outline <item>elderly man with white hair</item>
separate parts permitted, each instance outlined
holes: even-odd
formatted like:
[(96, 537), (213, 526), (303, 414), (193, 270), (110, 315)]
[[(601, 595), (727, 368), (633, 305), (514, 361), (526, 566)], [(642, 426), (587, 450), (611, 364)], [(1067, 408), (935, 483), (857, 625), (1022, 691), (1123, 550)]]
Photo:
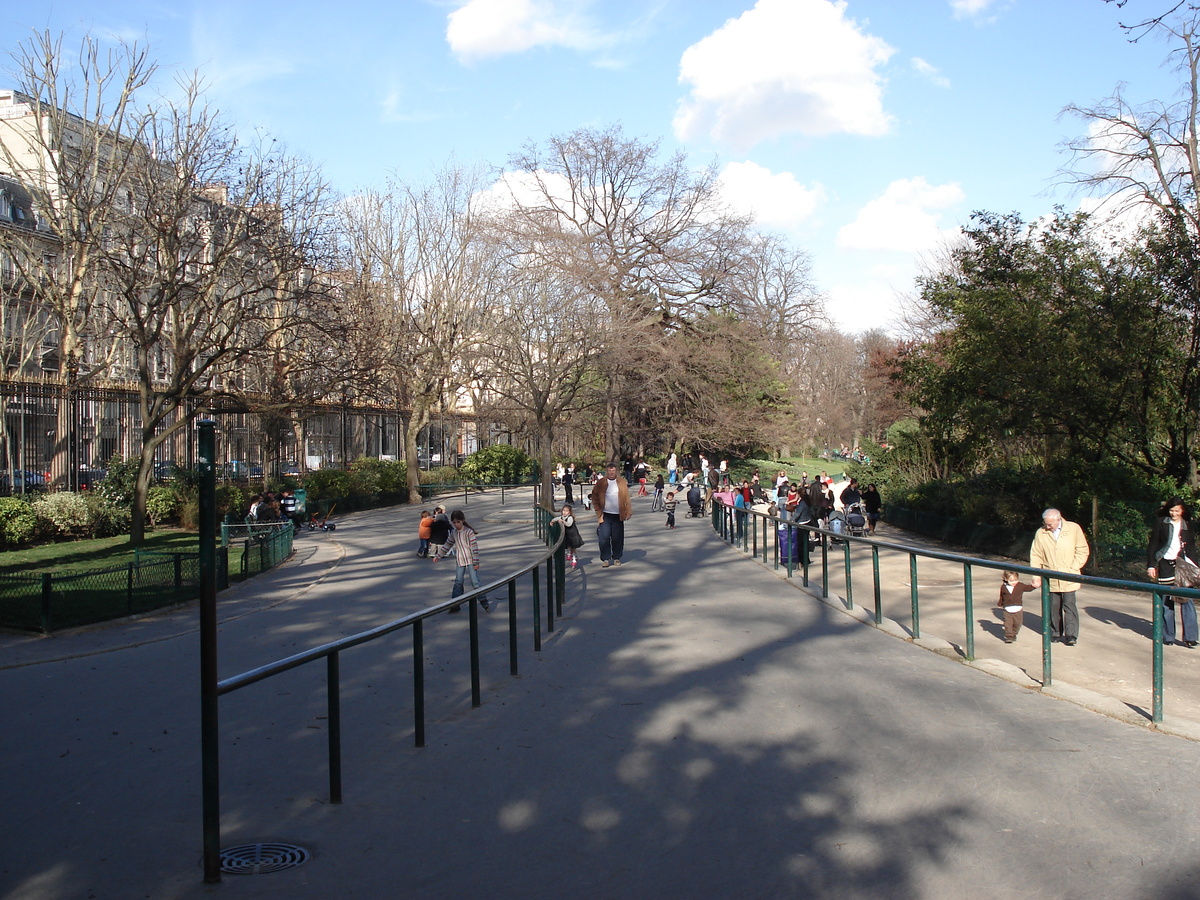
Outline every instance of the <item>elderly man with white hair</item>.
[[(1043, 512), (1043, 527), (1035, 533), (1030, 552), (1030, 567), (1075, 574), (1080, 573), (1091, 552), (1082, 528), (1078, 524), (1064, 520), (1059, 510), (1051, 508)], [(1052, 638), (1061, 640), (1067, 646), (1076, 646), (1079, 630), (1079, 619), (1075, 595), (1080, 584), (1052, 577), (1049, 583)], [(1031, 579), (1032, 587), (1040, 588), (1042, 579), (1036, 576)]]

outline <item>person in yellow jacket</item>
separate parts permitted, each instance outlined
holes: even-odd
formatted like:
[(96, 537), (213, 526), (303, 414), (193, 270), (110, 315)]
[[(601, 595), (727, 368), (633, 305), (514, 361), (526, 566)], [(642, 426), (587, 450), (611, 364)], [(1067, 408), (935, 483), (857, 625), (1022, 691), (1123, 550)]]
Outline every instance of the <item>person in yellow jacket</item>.
[[(1035, 533), (1030, 552), (1030, 566), (1054, 571), (1078, 574), (1091, 553), (1082, 528), (1078, 524), (1064, 520), (1059, 510), (1051, 508), (1043, 512), (1043, 527)], [(1078, 640), (1079, 624), (1076, 596), (1080, 584), (1052, 577), (1049, 583), (1052, 639), (1061, 639), (1066, 646), (1075, 646)], [(1041, 588), (1041, 578), (1035, 575), (1030, 581), (1034, 588)]]
[(605, 474), (596, 481), (590, 496), (591, 505), (598, 519), (597, 537), (599, 545), (602, 567), (620, 566), (623, 554), (624, 536), (624, 523), (633, 515), (627, 482), (618, 475), (617, 465), (613, 463), (607, 466)]

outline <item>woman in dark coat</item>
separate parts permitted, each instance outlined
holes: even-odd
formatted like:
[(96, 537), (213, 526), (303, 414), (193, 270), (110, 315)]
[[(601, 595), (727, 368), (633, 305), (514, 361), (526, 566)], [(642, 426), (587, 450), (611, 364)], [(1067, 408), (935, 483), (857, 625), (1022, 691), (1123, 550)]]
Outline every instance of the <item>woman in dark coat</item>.
[[(1193, 532), (1187, 508), (1182, 498), (1173, 497), (1166, 502), (1154, 519), (1147, 550), (1147, 576), (1161, 584), (1173, 584), (1177, 558), (1185, 555), (1194, 562), (1196, 555), (1193, 545)], [(1177, 643), (1190, 649), (1197, 645), (1197, 616), (1193, 600), (1165, 596), (1164, 600), (1163, 619), (1163, 644), (1168, 645), (1176, 643), (1175, 606), (1179, 606), (1182, 623), (1182, 640)]]

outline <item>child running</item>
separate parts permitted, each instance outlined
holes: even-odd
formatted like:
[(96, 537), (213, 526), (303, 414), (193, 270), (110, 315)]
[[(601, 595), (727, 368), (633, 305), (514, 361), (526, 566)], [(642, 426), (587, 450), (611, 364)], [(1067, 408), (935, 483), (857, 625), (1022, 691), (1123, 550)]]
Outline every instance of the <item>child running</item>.
[[(455, 553), (457, 566), (454, 584), (452, 591), (452, 598), (457, 597), (464, 593), (464, 581), (469, 574), (473, 589), (482, 586), (478, 575), (479, 557), (476, 531), (465, 521), (465, 514), (460, 510), (454, 510), (450, 515), (451, 529), (448, 539), (436, 552), (433, 561), (437, 561), (449, 554), (452, 549)], [(486, 597), (481, 597), (478, 601), (486, 613), (490, 611), (489, 603)], [(461, 611), (461, 605), (456, 605), (448, 611), (455, 614)]]
[(671, 528), (675, 528), (675, 512), (677, 504), (676, 496), (674, 491), (668, 491), (664, 500), (663, 507), (667, 513), (666, 522), (666, 527)]

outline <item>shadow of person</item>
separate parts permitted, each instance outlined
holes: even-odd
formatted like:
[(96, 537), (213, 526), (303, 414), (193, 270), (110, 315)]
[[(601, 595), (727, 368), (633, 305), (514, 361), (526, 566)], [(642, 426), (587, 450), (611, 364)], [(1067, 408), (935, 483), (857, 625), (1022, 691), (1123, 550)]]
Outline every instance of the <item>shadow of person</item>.
[(1100, 622), (1115, 625), (1120, 628), (1131, 631), (1148, 639), (1153, 639), (1153, 627), (1151, 622), (1146, 618), (1130, 615), (1126, 613), (1104, 607), (1088, 606), (1084, 609), (1086, 614)]

